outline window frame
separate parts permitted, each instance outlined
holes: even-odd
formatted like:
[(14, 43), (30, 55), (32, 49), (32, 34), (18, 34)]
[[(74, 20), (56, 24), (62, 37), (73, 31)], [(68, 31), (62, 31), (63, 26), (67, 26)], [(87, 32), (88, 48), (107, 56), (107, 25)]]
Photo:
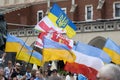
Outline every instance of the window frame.
[(44, 14), (43, 10), (39, 10), (38, 12), (37, 10), (37, 22), (41, 21), (39, 19), (39, 13), (42, 13), (42, 19)]
[(116, 2), (114, 2), (113, 5), (113, 18), (116, 19), (120, 19), (120, 15), (119, 17), (116, 17), (115, 13), (116, 15), (115, 11), (116, 13), (115, 9), (116, 11), (115, 6), (118, 2), (119, 3), (120, 5), (120, 1), (118, 1)]
[[(93, 5), (85, 5), (85, 21), (92, 21), (93, 19)], [(86, 9), (89, 7), (91, 7), (91, 19), (89, 19), (87, 18), (88, 14), (88, 10)]]

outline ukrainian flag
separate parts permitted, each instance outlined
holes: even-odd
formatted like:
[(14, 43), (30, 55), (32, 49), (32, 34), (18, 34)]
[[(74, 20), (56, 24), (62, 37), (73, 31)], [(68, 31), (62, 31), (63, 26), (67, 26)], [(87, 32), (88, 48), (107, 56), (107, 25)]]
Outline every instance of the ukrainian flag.
[[(21, 60), (27, 62), (29, 61), (29, 63), (35, 64), (39, 66), (43, 65), (42, 64), (42, 55), (39, 53), (35, 51), (29, 46), (21, 39), (17, 37), (13, 36), (9, 34), (7, 36), (7, 40), (6, 45), (5, 52), (16, 52), (17, 53), (16, 58), (16, 59)], [(29, 60), (30, 58), (30, 62)]]
[(110, 39), (108, 38), (103, 49), (111, 58), (113, 60), (111, 61), (117, 64), (120, 64), (120, 50), (119, 46)]
[(54, 4), (52, 8), (51, 8), (49, 13), (48, 14), (48, 18), (53, 22), (54, 26), (56, 26), (65, 30), (68, 37), (71, 38), (75, 35), (76, 35), (76, 31), (75, 33), (76, 27), (72, 22), (63, 11), (64, 10), (60, 10), (62, 9), (56, 4)]

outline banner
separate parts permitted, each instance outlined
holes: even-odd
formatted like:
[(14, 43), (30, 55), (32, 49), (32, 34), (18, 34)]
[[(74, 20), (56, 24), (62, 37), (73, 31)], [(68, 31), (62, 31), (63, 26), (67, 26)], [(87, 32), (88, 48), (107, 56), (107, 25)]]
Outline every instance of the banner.
[[(5, 52), (16, 52), (17, 53), (16, 58), (16, 59), (26, 61), (24, 62), (28, 62), (30, 58), (30, 62), (30, 63), (35, 64), (41, 66), (42, 65), (41, 60), (42, 62), (42, 55), (39, 53), (33, 50), (33, 48), (32, 48), (26, 44), (23, 40), (17, 37), (13, 36), (9, 34), (8, 33), (7, 38), (5, 50)], [(30, 55), (31, 56), (31, 60), (30, 57)]]
[(68, 37), (71, 38), (76, 35), (76, 32), (74, 32), (78, 29), (76, 27), (68, 17), (64, 12), (65, 11), (61, 10), (61, 8), (56, 4), (54, 4), (50, 10), (49, 14), (48, 12), (48, 17), (52, 22), (54, 25), (54, 26), (58, 26), (56, 27), (61, 28), (65, 30)]
[(42, 50), (43, 46), (43, 38), (46, 37), (47, 37), (52, 40), (56, 42), (61, 43), (65, 45), (69, 48), (72, 49), (73, 45), (73, 40), (71, 39), (69, 39), (65, 37), (60, 33), (55, 32), (51, 33), (41, 32), (38, 37), (36, 41), (35, 46), (41, 48)]
[(108, 38), (103, 49), (111, 58), (113, 60), (111, 61), (117, 64), (120, 64), (120, 49), (118, 45), (110, 39)]

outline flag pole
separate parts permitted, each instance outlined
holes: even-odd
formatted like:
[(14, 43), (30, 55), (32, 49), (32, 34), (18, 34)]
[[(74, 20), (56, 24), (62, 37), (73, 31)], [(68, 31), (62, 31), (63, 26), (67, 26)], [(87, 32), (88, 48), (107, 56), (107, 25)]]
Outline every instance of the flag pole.
[(28, 61), (27, 64), (26, 68), (27, 68), (31, 59), (33, 52), (35, 47), (33, 47), (33, 48)]
[(28, 36), (23, 45), (20, 49), (20, 51), (18, 52), (16, 57), (15, 60), (16, 62), (16, 58), (21, 54), (20, 53), (22, 50), (29, 37), (30, 36)]

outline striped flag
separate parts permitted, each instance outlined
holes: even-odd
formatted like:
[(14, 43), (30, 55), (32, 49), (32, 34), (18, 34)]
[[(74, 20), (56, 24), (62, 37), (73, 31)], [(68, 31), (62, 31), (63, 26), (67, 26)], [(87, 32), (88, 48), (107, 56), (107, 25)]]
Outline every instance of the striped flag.
[(56, 31), (60, 33), (65, 33), (65, 31), (64, 31), (60, 28), (55, 27), (51, 21), (46, 15), (40, 22), (39, 21), (35, 27), (36, 30), (43, 32), (56, 32)]
[(115, 42), (108, 38), (103, 49), (111, 58), (113, 60), (111, 61), (117, 64), (120, 64), (120, 48), (119, 47)]
[(68, 17), (60, 7), (56, 4), (54, 4), (50, 10), (50, 12), (48, 14), (49, 19), (51, 20), (55, 27), (56, 26), (59, 28), (61, 28), (65, 30), (68, 37), (71, 38), (76, 35), (76, 32), (74, 32), (78, 29), (76, 27)]
[(71, 39), (69, 39), (65, 37), (60, 33), (54, 32), (53, 33), (41, 32), (39, 35), (37, 40), (36, 41), (35, 46), (41, 48), (42, 50), (43, 46), (43, 38), (46, 36), (50, 39), (56, 42), (58, 42), (64, 44), (70, 48), (71, 50), (73, 46), (73, 40)]

